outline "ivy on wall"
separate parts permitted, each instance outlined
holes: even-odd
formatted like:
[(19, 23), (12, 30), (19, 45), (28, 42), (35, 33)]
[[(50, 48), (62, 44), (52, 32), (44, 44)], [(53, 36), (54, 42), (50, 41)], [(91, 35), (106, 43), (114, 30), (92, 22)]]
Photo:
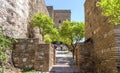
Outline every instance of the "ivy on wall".
[(3, 31), (3, 27), (0, 27), (1, 31), (0, 32), (0, 61), (2, 64), (2, 72), (0, 72), (1, 73), (3, 73), (4, 68), (3, 67), (3, 66), (6, 62), (6, 50), (10, 50), (12, 46), (12, 44), (15, 40), (11, 38), (9, 38), (3, 34), (4, 30)]

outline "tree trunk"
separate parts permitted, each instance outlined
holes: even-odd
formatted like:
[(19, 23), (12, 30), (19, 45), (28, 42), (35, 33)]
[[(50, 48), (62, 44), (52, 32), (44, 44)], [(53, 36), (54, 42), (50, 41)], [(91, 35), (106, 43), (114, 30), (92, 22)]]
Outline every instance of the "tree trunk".
[(73, 59), (76, 59), (74, 58), (75, 54), (74, 51), (75, 53), (75, 48), (74, 44), (71, 44), (72, 48), (72, 51)]
[(73, 45), (75, 44), (67, 45), (69, 44), (64, 44), (70, 49), (71, 48), (73, 50), (71, 50), (73, 58), (74, 60), (75, 52), (74, 54), (76, 46)]
[(78, 43), (74, 44), (71, 44), (73, 48), (73, 59), (75, 59), (75, 50)]
[(72, 54), (74, 60), (74, 49), (72, 49)]
[(75, 47), (73, 47), (73, 59), (75, 59)]

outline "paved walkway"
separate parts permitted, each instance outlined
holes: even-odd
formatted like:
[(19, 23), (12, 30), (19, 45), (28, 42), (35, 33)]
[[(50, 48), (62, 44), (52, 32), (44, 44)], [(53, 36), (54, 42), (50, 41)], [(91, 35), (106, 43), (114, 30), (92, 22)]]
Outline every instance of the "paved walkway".
[(79, 73), (75, 64), (75, 63), (72, 58), (72, 53), (67, 51), (56, 51), (56, 65), (53, 66), (50, 72), (51, 73)]

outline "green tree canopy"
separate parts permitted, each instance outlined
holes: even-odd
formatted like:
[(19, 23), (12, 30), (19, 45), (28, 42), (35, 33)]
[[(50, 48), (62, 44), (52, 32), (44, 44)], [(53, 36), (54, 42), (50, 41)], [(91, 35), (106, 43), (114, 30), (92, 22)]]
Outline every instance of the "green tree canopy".
[(59, 30), (55, 28), (53, 28), (51, 32), (50, 37), (52, 40), (52, 42), (56, 41), (60, 41), (60, 37)]
[(31, 26), (34, 27), (36, 26), (43, 30), (43, 33), (46, 34), (52, 32), (49, 30), (52, 30), (54, 23), (52, 19), (50, 17), (43, 13), (37, 13), (39, 14), (35, 14), (32, 19), (31, 22)]
[(51, 43), (52, 41), (52, 40), (49, 35), (46, 34), (44, 37), (44, 42), (47, 43)]
[(104, 16), (108, 16), (110, 20), (111, 23), (116, 25), (120, 24), (120, 0), (102, 0), (96, 4), (101, 7), (103, 12), (102, 12)]
[(62, 43), (63, 42), (67, 44), (71, 44), (80, 42), (80, 41), (84, 36), (84, 23), (80, 22), (71, 21), (73, 22), (71, 22), (67, 20), (63, 22), (60, 28), (60, 35), (62, 39)]
[[(60, 34), (58, 29), (54, 28), (50, 31), (49, 35), (49, 37), (47, 33), (45, 39), (46, 41), (47, 39), (46, 43), (56, 42), (61, 40)], [(49, 40), (51, 41), (47, 42), (49, 38)]]
[(61, 42), (62, 42), (68, 45), (71, 45), (73, 47), (71, 48), (73, 55), (73, 59), (74, 57), (74, 51), (76, 47), (75, 43), (76, 44), (78, 44), (83, 37), (84, 39), (84, 23), (82, 22), (77, 22), (73, 21), (71, 22), (67, 20), (63, 22), (61, 26), (59, 31), (60, 35), (61, 40), (60, 38)]

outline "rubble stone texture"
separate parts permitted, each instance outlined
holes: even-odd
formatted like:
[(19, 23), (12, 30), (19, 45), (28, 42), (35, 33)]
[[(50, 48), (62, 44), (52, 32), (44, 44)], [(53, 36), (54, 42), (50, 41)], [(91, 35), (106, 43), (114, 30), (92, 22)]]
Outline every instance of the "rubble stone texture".
[(96, 72), (94, 59), (92, 58), (94, 58), (93, 55), (94, 54), (93, 49), (93, 44), (90, 40), (89, 42), (83, 43), (78, 44), (75, 50), (75, 54), (76, 62), (78, 68), (81, 73), (95, 73)]
[[(97, 1), (101, 1), (99, 0), (86, 0), (85, 5), (85, 38), (86, 40), (90, 38), (93, 40), (94, 50), (94, 55), (96, 62), (95, 62), (97, 66), (95, 67), (99, 67), (97, 69), (98, 73), (117, 73), (113, 70), (116, 70), (116, 66), (115, 62), (117, 58), (116, 57), (116, 51), (120, 49), (120, 46), (118, 45), (120, 37), (119, 32), (120, 27), (119, 25), (115, 26), (109, 23), (109, 21), (107, 17), (102, 16), (102, 12), (101, 8), (97, 7), (96, 6)], [(110, 71), (112, 72), (109, 72)]]
[(0, 0), (0, 26), (3, 26), (5, 31), (5, 34), (10, 37), (15, 38), (27, 38), (27, 29), (28, 23), (33, 15), (36, 13), (40, 12), (39, 11), (47, 14), (48, 16), (48, 12), (45, 5), (44, 0)]
[[(16, 38), (18, 39), (19, 38), (28, 38), (28, 31), (29, 23), (32, 17), (35, 13), (42, 12), (48, 15), (49, 15), (45, 4), (44, 0), (0, 0), (0, 27), (2, 26), (4, 30), (5, 33), (3, 33), (9, 37)], [(13, 72), (14, 68), (11, 61), (11, 55), (10, 50), (7, 54), (7, 63), (9, 71), (12, 71), (9, 73), (14, 73), (14, 71)], [(35, 33), (36, 37), (40, 36), (40, 42), (42, 37), (42, 36), (37, 33), (36, 35)], [(26, 58), (22, 61), (26, 61), (27, 60)], [(28, 66), (31, 67), (31, 66), (32, 65)], [(17, 72), (15, 72), (15, 73), (19, 73)], [(6, 73), (8, 73), (7, 71)]]
[(54, 50), (56, 49), (52, 48), (53, 47), (49, 44), (39, 44), (38, 45), (39, 41), (38, 39), (19, 39), (15, 46), (14, 45), (14, 49), (12, 53), (13, 61), (14, 66), (19, 68), (22, 69), (30, 69), (41, 70), (47, 72), (49, 71), (54, 63), (54, 59), (55, 55)]

